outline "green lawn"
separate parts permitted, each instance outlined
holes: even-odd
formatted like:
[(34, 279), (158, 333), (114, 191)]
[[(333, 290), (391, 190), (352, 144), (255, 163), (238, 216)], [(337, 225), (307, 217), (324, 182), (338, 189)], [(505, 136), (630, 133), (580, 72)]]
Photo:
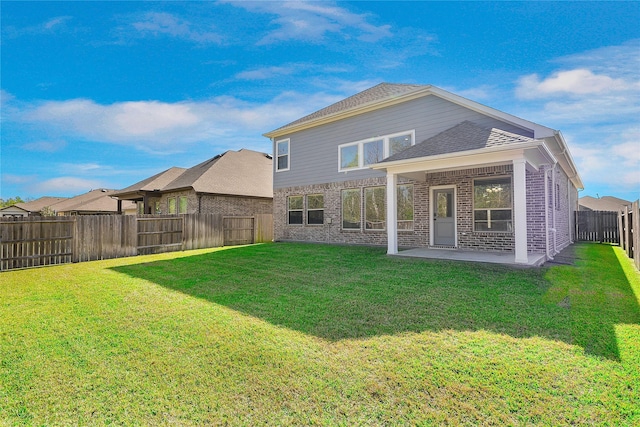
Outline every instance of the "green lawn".
[(282, 243), (137, 257), (0, 273), (0, 424), (17, 425), (169, 425), (477, 425), (565, 425), (569, 424), (640, 425), (640, 276), (620, 248), (595, 244), (577, 246), (577, 265), (532, 269), (443, 261), (391, 258), (377, 248)]

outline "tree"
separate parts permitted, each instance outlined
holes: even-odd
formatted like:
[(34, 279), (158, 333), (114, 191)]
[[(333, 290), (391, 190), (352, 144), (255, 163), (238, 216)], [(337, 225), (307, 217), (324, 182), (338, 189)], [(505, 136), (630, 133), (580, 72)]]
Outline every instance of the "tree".
[(7, 199), (8, 200), (0, 199), (0, 207), (5, 207), (14, 205), (18, 203), (25, 203), (25, 202), (21, 197), (17, 196), (16, 197)]

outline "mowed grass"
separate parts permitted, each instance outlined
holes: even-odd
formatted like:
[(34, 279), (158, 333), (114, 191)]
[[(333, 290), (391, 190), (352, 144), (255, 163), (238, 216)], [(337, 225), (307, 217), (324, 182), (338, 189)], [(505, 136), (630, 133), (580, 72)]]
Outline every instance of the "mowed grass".
[(640, 276), (620, 249), (604, 245), (577, 245), (577, 263), (533, 270), (493, 265), (387, 257), (381, 248), (279, 243), (138, 257), (2, 273), (0, 279), (0, 424), (17, 425), (437, 425), (640, 425)]

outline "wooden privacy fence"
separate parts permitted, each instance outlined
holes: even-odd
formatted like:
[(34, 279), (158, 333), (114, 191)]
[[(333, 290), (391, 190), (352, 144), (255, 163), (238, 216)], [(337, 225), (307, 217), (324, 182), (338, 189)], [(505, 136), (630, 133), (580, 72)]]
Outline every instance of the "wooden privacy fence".
[(621, 231), (620, 245), (625, 251), (628, 257), (633, 259), (636, 267), (640, 270), (640, 200), (636, 200), (632, 205), (631, 208), (627, 207), (620, 213), (619, 220), (619, 227)]
[(575, 211), (576, 219), (576, 232), (577, 240), (582, 241), (588, 241), (604, 243), (612, 243), (619, 244), (620, 240), (619, 224), (618, 221), (619, 213), (612, 211)]
[(131, 256), (145, 254), (243, 244), (268, 242), (273, 240), (273, 217), (269, 213), (251, 217), (227, 217), (217, 214), (190, 214), (175, 216), (142, 216), (110, 215), (55, 217), (0, 218), (0, 271), (21, 268)]

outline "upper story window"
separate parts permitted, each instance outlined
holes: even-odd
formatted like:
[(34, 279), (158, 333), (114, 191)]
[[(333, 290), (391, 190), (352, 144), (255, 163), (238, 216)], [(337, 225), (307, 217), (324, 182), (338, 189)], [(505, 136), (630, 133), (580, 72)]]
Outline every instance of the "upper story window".
[(371, 138), (365, 140), (339, 145), (339, 171), (345, 171), (361, 169), (365, 168), (401, 151), (415, 144), (415, 130)]
[(290, 142), (289, 138), (284, 140), (276, 141), (276, 172), (281, 171), (285, 171), (289, 170), (290, 166), (290, 161), (289, 157), (290, 149)]

